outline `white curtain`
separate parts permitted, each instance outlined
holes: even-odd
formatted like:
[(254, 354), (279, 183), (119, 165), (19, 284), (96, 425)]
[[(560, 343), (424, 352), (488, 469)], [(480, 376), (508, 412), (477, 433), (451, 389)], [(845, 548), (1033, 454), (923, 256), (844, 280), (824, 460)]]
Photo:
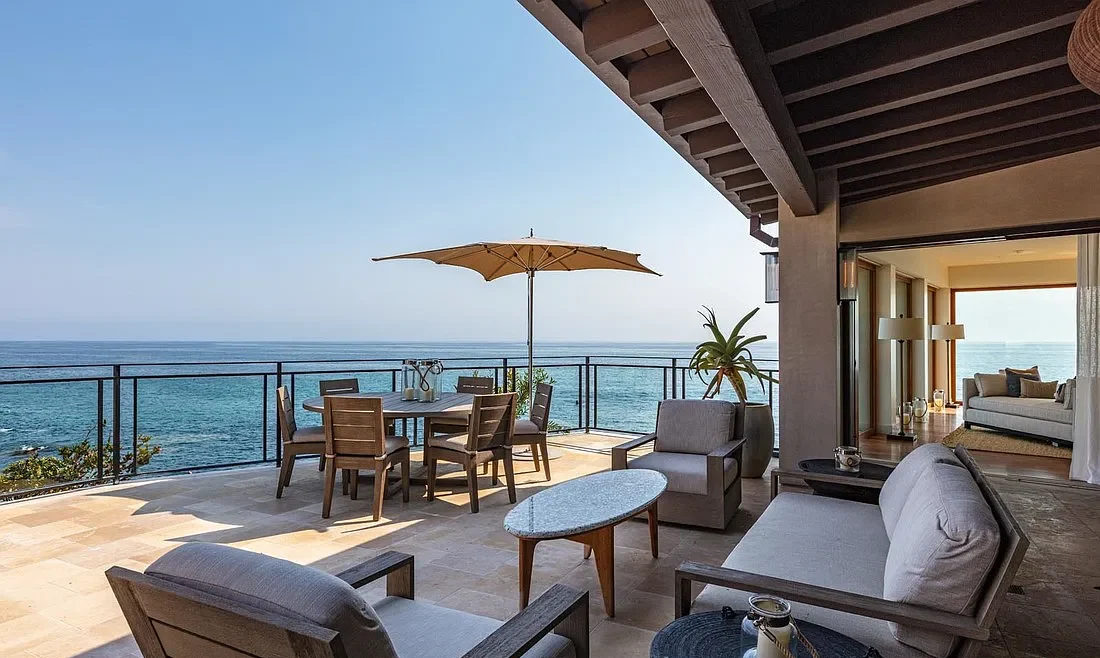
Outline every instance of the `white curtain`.
[(1095, 484), (1100, 484), (1100, 234), (1081, 235), (1078, 240), (1077, 271), (1077, 375), (1074, 402), (1074, 442), (1070, 473), (1071, 479), (1086, 481)]

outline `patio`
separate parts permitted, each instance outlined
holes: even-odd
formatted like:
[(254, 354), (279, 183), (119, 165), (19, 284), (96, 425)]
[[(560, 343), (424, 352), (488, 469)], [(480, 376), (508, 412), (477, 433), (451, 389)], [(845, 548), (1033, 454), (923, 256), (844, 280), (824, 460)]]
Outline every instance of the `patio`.
[[(321, 520), (321, 479), (314, 469), (301, 468), (281, 500), (274, 499), (276, 470), (265, 467), (128, 483), (0, 506), (0, 654), (10, 658), (131, 657), (139, 655), (102, 571), (113, 564), (139, 570), (182, 541), (221, 542), (336, 571), (392, 549), (416, 555), (416, 598), (504, 620), (517, 610), (517, 541), (502, 529), (502, 518), (511, 508), (502, 487), (483, 488), (481, 514), (470, 515), (465, 486), (441, 486), (436, 502), (428, 504), (417, 486), (408, 505), (389, 499), (381, 522), (371, 522), (369, 493), (355, 501), (337, 496), (331, 519)], [(986, 646), (983, 657), (1094, 656), (1100, 647), (1100, 491), (996, 478), (998, 488), (1034, 541), (1016, 583), (1023, 591), (1012, 593), (998, 618), (995, 640)], [(547, 542), (538, 547), (532, 592), (535, 596), (557, 581), (589, 591), (593, 656), (647, 656), (653, 633), (673, 619), (673, 569), (686, 559), (719, 564), (768, 503), (768, 480), (743, 480), (744, 503), (725, 533), (662, 525), (660, 559), (650, 557), (646, 524), (625, 523), (616, 534), (617, 616), (613, 621), (603, 616), (594, 564), (582, 559), (581, 547), (568, 542)], [(609, 454), (590, 448), (568, 450), (555, 464), (555, 483), (610, 467)], [(517, 474), (520, 500), (548, 486), (523, 463)], [(604, 447), (620, 442), (619, 437), (587, 435), (586, 445)], [(379, 596), (380, 590), (368, 589), (368, 597)]]

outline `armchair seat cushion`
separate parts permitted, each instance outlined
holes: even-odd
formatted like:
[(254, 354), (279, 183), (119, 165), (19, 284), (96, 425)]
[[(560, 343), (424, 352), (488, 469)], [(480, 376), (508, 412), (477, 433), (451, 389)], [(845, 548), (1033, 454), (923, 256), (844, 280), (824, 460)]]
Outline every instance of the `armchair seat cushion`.
[[(504, 623), (497, 620), (399, 597), (385, 597), (376, 603), (374, 607), (392, 642), (398, 656), (405, 658), (460, 658)], [(549, 633), (524, 654), (524, 658), (574, 658), (575, 650), (571, 640)]]
[(338, 631), (346, 646), (356, 651), (347, 658), (397, 658), (394, 647), (374, 609), (347, 583), (322, 571), (265, 555), (221, 545), (195, 542), (184, 544), (167, 553), (148, 567), (145, 573), (231, 601), (242, 603), (281, 615), (299, 618)]
[(542, 432), (534, 422), (529, 419), (523, 418), (525, 419), (516, 419), (514, 427), (514, 434), (541, 434)]
[[(668, 491), (701, 495), (707, 495), (707, 456), (703, 455), (667, 452), (653, 452), (634, 459), (628, 463), (628, 468), (656, 470), (668, 478)], [(723, 490), (736, 482), (739, 472), (737, 460), (730, 458), (724, 460), (724, 475)]]
[(325, 434), (323, 426), (307, 426), (297, 428), (292, 437), (292, 443), (325, 443)]

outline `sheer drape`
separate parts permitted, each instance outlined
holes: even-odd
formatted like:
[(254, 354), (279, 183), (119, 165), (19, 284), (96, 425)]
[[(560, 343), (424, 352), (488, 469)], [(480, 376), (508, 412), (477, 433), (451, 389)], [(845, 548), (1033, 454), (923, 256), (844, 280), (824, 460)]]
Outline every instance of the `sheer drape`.
[(1100, 485), (1100, 233), (1079, 236), (1077, 262), (1077, 375), (1074, 402), (1074, 442), (1071, 466), (1071, 478)]

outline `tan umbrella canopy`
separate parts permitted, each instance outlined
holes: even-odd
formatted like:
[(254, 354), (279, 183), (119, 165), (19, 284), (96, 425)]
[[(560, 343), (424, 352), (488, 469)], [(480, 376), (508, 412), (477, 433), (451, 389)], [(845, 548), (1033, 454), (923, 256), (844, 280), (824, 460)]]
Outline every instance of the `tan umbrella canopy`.
[(533, 236), (533, 230), (530, 236), (515, 240), (498, 242), (482, 242), (447, 248), (424, 251), (372, 259), (378, 261), (397, 259), (427, 259), (439, 264), (463, 267), (477, 271), (488, 281), (512, 274), (526, 273), (528, 277), (528, 385), (533, 386), (533, 286), (535, 271), (567, 271), (601, 269), (620, 270), (659, 275), (639, 262), (637, 254), (596, 246), (557, 241)]

